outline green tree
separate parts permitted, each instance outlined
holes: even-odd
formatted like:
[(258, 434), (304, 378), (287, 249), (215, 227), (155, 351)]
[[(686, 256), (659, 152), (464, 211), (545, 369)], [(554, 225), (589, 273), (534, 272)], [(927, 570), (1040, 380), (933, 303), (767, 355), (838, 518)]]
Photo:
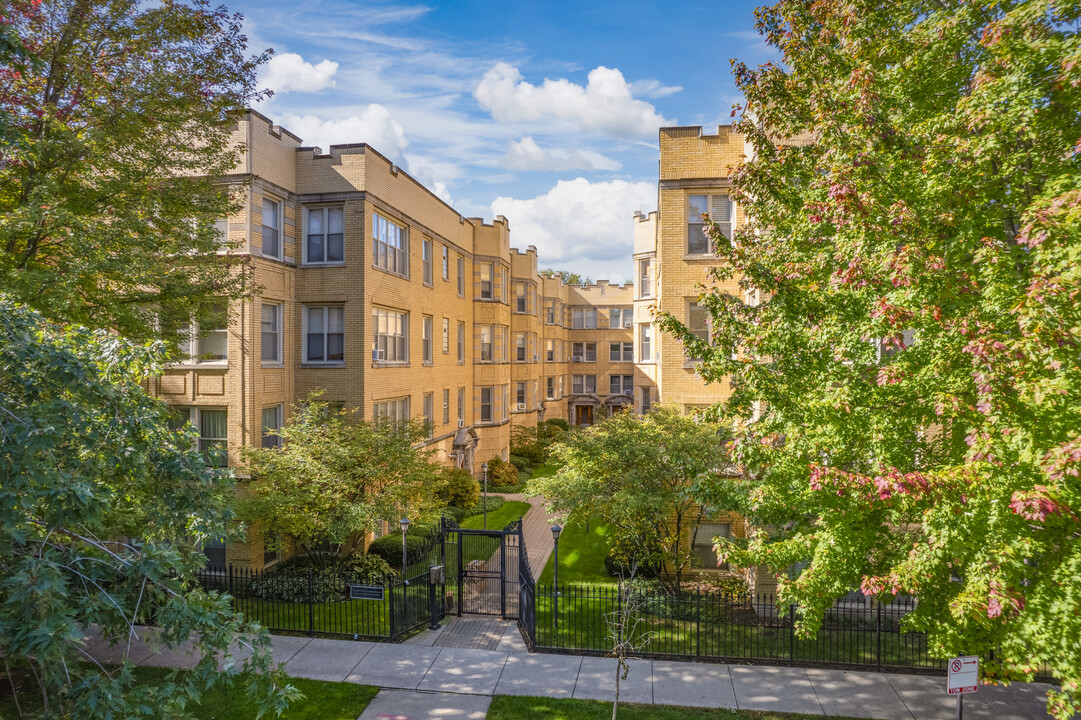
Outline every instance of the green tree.
[[(381, 521), (406, 515), (414, 521), (432, 514), (438, 503), (436, 490), (443, 481), (440, 468), (429, 461), (430, 452), (417, 445), (428, 436), (423, 423), (382, 420), (371, 422), (351, 419), (351, 411), (334, 409), (315, 395), (294, 408), (291, 418), (278, 432), (284, 442), (282, 448), (244, 448), (253, 480), (246, 498), (240, 503), (242, 515), (261, 526), (283, 546), (293, 545), (310, 556), (317, 567), (323, 568), (339, 557), (350, 555), (363, 543), (365, 535), (377, 529)], [(327, 544), (333, 547), (333, 553), (319, 550)]]
[(688, 540), (706, 510), (695, 498), (697, 487), (727, 473), (722, 450), (729, 434), (721, 426), (680, 414), (676, 409), (661, 406), (642, 418), (630, 412), (618, 412), (583, 432), (567, 434), (552, 450), (562, 467), (555, 475), (531, 480), (530, 493), (544, 496), (551, 511), (583, 522), (599, 521), (613, 526), (615, 547), (629, 554), (628, 563), (668, 570), (662, 581), (668, 593), (678, 593), (684, 571), (691, 566), (694, 556)]
[(733, 173), (737, 197), (751, 221), (730, 241), (712, 232), (720, 259), (715, 278), (738, 278), (762, 297), (757, 306), (712, 290), (702, 298), (712, 312), (713, 345), (690, 336), (669, 316), (661, 324), (706, 359), (699, 371), (709, 381), (731, 378), (732, 395), (717, 411), (738, 423), (730, 454), (742, 469), (751, 519), (764, 528), (746, 547), (728, 545), (728, 556), (738, 564), (764, 563), (779, 572), (796, 561), (811, 561), (797, 579), (780, 581), (780, 600), (800, 603), (803, 633), (813, 633), (829, 604), (854, 587), (884, 601), (903, 591), (920, 598), (905, 627), (926, 631), (934, 655), (981, 654), (988, 678), (1028, 678), (1042, 664), (1063, 682), (1048, 707), (1061, 718), (1077, 710), (1081, 677), (1081, 437), (1079, 348), (1081, 344), (1081, 188), (1079, 182), (1081, 63), (1077, 3), (910, 0), (893, 3), (784, 0), (759, 12), (759, 29), (783, 54), (784, 65), (735, 66), (735, 77), (752, 110), (737, 125), (755, 153)]
[(216, 253), (224, 243), (214, 224), (234, 206), (228, 190), (215, 179), (235, 171), (241, 152), (229, 140), (237, 112), (261, 96), (255, 90), (256, 68), (268, 55), (247, 56), (239, 16), (200, 0), (151, 2), (136, 0), (11, 0), (4, 8), (4, 38), (0, 43), (0, 220), (0, 284), (12, 297), (37, 309), (48, 318), (121, 331), (124, 336), (141, 338), (169, 332), (171, 323), (157, 324), (154, 313), (161, 307), (182, 318), (203, 317), (222, 298), (244, 295), (243, 275)]
[(565, 283), (575, 285), (585, 285), (592, 284), (593, 280), (587, 275), (583, 275), (576, 272), (546, 268), (538, 273), (551, 279), (557, 274), (561, 276)]
[[(233, 491), (232, 474), (208, 468), (193, 433), (168, 430), (166, 405), (147, 397), (140, 385), (162, 360), (161, 343), (139, 348), (104, 332), (48, 324), (39, 314), (0, 296), (0, 548), (0, 656), (4, 657), (0, 682), (14, 689), (20, 709), (43, 708), (49, 718), (179, 718), (204, 688), (224, 680), (216, 661), (235, 642), (253, 646), (254, 653), (244, 666), (259, 673), (249, 676), (253, 701), (262, 710), (280, 709), (295, 692), (271, 666), (269, 636), (231, 610), (228, 598), (201, 590), (191, 580), (205, 560), (198, 548), (202, 540), (226, 536), (233, 519), (228, 505)], [(124, 645), (149, 622), (159, 626), (161, 642), (170, 647), (190, 639), (204, 655), (191, 673), (173, 675), (160, 685), (135, 684), (128, 660), (120, 667), (100, 667), (85, 654), (85, 638), (93, 626)]]

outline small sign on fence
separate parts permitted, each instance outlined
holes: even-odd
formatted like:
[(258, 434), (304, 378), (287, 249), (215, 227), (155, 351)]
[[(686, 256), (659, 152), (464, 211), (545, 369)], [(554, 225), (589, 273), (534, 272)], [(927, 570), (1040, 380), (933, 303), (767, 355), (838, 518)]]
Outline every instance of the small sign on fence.
[(349, 585), (349, 595), (350, 599), (380, 600), (381, 602), (384, 598), (384, 587), (380, 585)]
[(978, 656), (963, 656), (950, 659), (948, 666), (948, 680), (947, 691), (949, 695), (957, 695), (976, 692), (978, 687), (978, 670), (979, 660)]

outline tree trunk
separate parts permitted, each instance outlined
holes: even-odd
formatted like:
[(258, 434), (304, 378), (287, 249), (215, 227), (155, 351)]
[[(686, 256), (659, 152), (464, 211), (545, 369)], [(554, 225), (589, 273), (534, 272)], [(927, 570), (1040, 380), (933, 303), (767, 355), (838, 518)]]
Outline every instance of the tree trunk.
[(616, 671), (615, 682), (616, 680), (615, 695), (612, 711), (612, 720), (616, 720), (620, 693), (620, 681), (622, 666), (621, 668), (622, 659), (617, 657)]

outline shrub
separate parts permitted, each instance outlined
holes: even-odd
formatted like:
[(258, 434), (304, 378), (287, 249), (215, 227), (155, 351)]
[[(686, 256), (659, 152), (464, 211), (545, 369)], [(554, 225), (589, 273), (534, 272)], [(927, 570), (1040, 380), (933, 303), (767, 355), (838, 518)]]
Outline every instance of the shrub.
[(466, 470), (461, 468), (449, 468), (442, 471), (441, 484), (435, 495), (439, 500), (447, 505), (455, 506), (459, 508), (468, 509), (476, 505), (480, 492), (479, 482)]
[(546, 431), (547, 427), (542, 425), (535, 428), (521, 427), (512, 428), (510, 443), (511, 457), (512, 463), (515, 456), (523, 458), (532, 464), (542, 464), (548, 457), (548, 446), (551, 442)]
[(562, 431), (566, 432), (571, 428), (570, 424), (567, 420), (560, 418), (552, 418), (545, 421), (545, 424), (558, 428)]
[[(487, 510), (490, 514), (502, 507), (506, 502), (505, 498), (499, 495), (489, 495), (487, 498)], [(475, 508), (469, 511), (469, 516), (475, 516), (484, 513), (485, 499), (482, 497)]]
[(300, 603), (309, 602), (309, 572), (311, 576), (311, 600), (316, 603), (335, 602), (348, 600), (348, 585), (357, 583), (372, 584), (381, 584), (392, 569), (382, 557), (364, 554), (345, 557), (336, 557), (329, 568), (324, 570), (313, 569), (310, 557), (300, 556), (283, 561), (252, 579), (247, 589), (250, 594), (261, 599)]
[(528, 472), (531, 468), (531, 462), (526, 458), (516, 455), (510, 455), (509, 462), (517, 468), (521, 472)]
[(460, 524), (464, 518), (473, 514), (474, 510), (472, 509), (467, 510), (463, 508), (451, 505), (446, 507), (443, 512), (443, 513), (447, 520)]
[(498, 456), (489, 461), (489, 484), (502, 487), (516, 487), (519, 483), (518, 469), (514, 465), (504, 461)]
[[(383, 559), (393, 568), (401, 569), (402, 547), (402, 540), (400, 532), (392, 532), (384, 536), (376, 539), (368, 546), (368, 554), (375, 555)], [(423, 531), (415, 533), (412, 530), (406, 534), (407, 563), (412, 564), (420, 560), (429, 546), (428, 532)]]

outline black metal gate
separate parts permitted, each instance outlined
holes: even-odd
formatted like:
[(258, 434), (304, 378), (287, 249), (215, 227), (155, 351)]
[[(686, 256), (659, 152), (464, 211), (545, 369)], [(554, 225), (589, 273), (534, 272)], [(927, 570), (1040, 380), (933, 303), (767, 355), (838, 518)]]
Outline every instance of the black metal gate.
[(505, 619), (518, 619), (518, 583), (520, 562), (526, 562), (520, 521), (514, 521), (502, 530), (477, 530), (454, 527), (449, 523), (445, 527), (444, 538), (446, 543), (447, 581), (455, 583), (454, 599), (458, 613), (497, 615)]

